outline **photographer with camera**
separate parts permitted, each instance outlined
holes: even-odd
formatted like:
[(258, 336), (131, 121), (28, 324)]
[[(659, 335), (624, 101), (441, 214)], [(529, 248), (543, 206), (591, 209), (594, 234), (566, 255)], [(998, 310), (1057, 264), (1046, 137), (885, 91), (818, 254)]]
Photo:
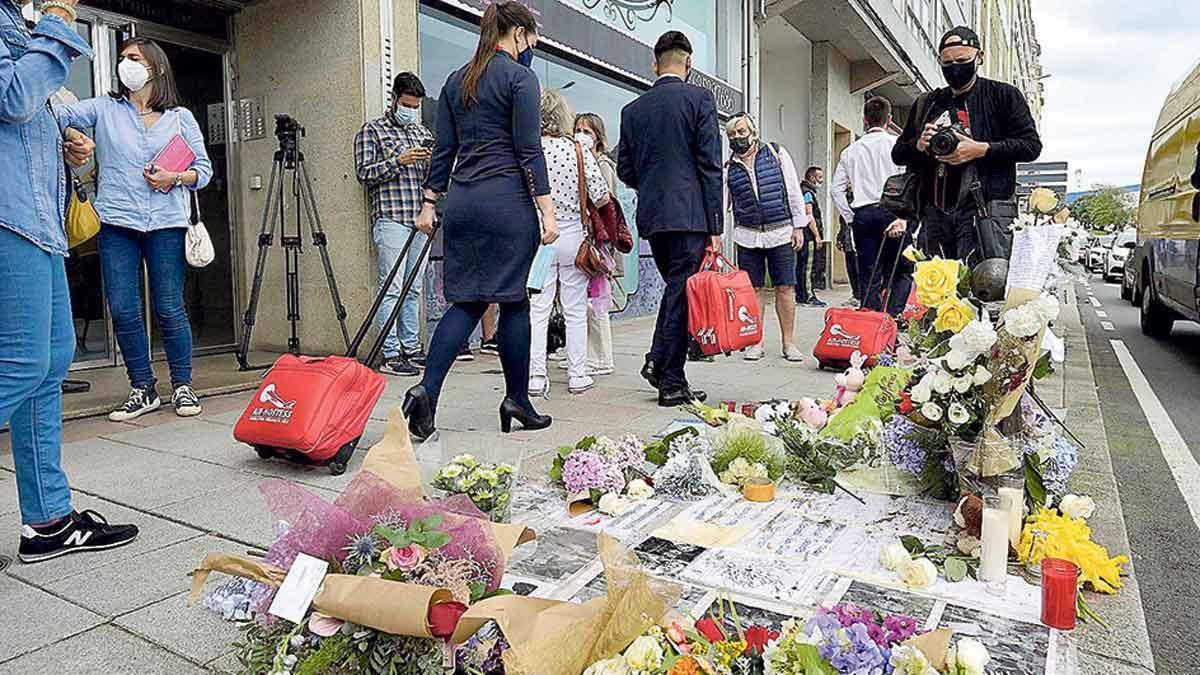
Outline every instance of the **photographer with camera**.
[[(357, 178), (367, 189), (373, 226), (373, 240), (377, 249), (379, 284), (385, 283), (414, 227), (422, 206), (422, 187), (429, 170), (435, 140), (432, 132), (421, 123), (420, 107), (427, 91), (415, 73), (405, 72), (396, 76), (393, 87), (392, 106), (386, 115), (367, 123), (355, 138), (354, 149)], [(402, 376), (418, 376), (424, 361), (424, 352), (420, 340), (420, 303), (423, 274), (418, 273), (407, 297), (403, 299), (401, 315), (394, 332), (385, 338), (382, 372)], [(427, 235), (418, 232), (400, 271), (386, 292), (377, 320), (382, 329), (398, 300), (404, 281), (420, 262)]]
[(913, 210), (922, 215), (921, 246), (926, 253), (973, 263), (988, 258), (1007, 258), (1011, 252), (1009, 226), (1016, 216), (1016, 163), (1036, 161), (1043, 147), (1027, 102), (1019, 90), (1008, 84), (980, 77), (977, 71), (983, 59), (979, 37), (969, 28), (957, 27), (944, 34), (939, 47), (941, 68), (949, 86), (919, 97), (892, 152), (893, 160), (919, 176), (919, 188)]

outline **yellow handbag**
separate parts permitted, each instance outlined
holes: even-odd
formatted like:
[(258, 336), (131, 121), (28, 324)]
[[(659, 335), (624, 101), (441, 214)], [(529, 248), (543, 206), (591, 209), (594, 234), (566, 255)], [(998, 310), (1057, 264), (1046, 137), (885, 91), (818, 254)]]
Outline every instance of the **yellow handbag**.
[(89, 199), (81, 180), (72, 173), (73, 189), (66, 220), (66, 232), (70, 249), (89, 240), (98, 234), (101, 225), (99, 215)]

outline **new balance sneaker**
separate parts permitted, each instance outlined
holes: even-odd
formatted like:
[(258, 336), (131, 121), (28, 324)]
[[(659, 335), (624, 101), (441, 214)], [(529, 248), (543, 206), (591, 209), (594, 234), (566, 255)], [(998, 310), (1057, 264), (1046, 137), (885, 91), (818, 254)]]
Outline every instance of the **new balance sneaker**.
[(530, 376), (527, 392), (532, 397), (538, 397), (549, 398), (550, 388), (550, 382), (547, 376)]
[(499, 353), (499, 349), (498, 342), (495, 338), (481, 342), (480, 353), (498, 357)]
[(417, 376), (421, 374), (421, 369), (402, 356), (384, 361), (380, 368), (381, 373), (398, 376), (411, 377)]
[(144, 387), (134, 387), (131, 391), (126, 402), (120, 407), (109, 414), (109, 420), (116, 422), (124, 422), (133, 420), (145, 414), (160, 409), (161, 402), (154, 385)]
[(426, 366), (427, 355), (422, 348), (414, 351), (409, 351), (405, 350), (403, 355), (406, 360), (413, 365), (422, 368)]
[(588, 364), (586, 374), (593, 377), (600, 376), (605, 376), (612, 375), (615, 371), (614, 366), (601, 366), (589, 365)]
[(58, 523), (45, 527), (23, 526), (19, 548), (19, 559), (24, 563), (36, 563), (71, 553), (111, 549), (129, 544), (138, 537), (139, 531), (135, 525), (110, 525), (104, 517), (91, 509), (80, 512), (75, 512)]
[(456, 357), (456, 361), (467, 362), (475, 360), (475, 356), (469, 346), (464, 346), (460, 353)]
[(595, 385), (595, 380), (591, 377), (586, 375), (582, 377), (573, 377), (569, 379), (568, 388), (569, 393), (576, 395), (582, 394), (592, 389)]
[(177, 416), (182, 417), (190, 417), (199, 415), (202, 411), (198, 396), (190, 385), (181, 385), (173, 390), (172, 401)]

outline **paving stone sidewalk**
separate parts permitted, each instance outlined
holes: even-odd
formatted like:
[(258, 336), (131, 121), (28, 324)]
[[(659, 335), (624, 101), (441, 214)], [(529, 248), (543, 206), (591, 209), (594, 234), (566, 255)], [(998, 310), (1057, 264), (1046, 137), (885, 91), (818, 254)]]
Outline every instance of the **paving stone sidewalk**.
[[(267, 477), (286, 477), (332, 499), (359, 468), (364, 453), (357, 454), (347, 475), (335, 478), (322, 469), (265, 461), (232, 439), (232, 427), (247, 399), (245, 394), (206, 399), (204, 416), (182, 421), (163, 411), (128, 425), (93, 419), (70, 422), (65, 429), (64, 461), (76, 493), (76, 508), (97, 508), (114, 522), (137, 522), (143, 534), (135, 545), (106, 554), (78, 555), (29, 567), (15, 562), (0, 578), (0, 675), (237, 672), (230, 650), (237, 629), (202, 608), (186, 608), (187, 575), (208, 551), (244, 552), (269, 546), (272, 526), (256, 486)], [(549, 431), (501, 435), (497, 410), (504, 389), (497, 359), (485, 356), (456, 366), (448, 380), (439, 416), (440, 446), (422, 447), (419, 458), (427, 479), (448, 456), (463, 452), (519, 464), (523, 472), (544, 472), (553, 448), (592, 433), (653, 435), (681, 413), (657, 407), (653, 391), (637, 375), (654, 326), (651, 318), (614, 324), (617, 372), (582, 397), (567, 395), (565, 371), (552, 367), (553, 394), (537, 406), (556, 420)], [(1069, 310), (1063, 327), (1072, 350), (1067, 369), (1042, 393), (1055, 407), (1070, 408), (1069, 419), (1088, 445), (1077, 490), (1095, 495), (1100, 506), (1094, 526), (1101, 540), (1115, 551), (1127, 551), (1128, 545), (1101, 425), (1091, 423), (1099, 417), (1082, 328)], [(768, 358), (752, 363), (733, 357), (689, 366), (689, 378), (713, 398), (746, 401), (773, 397), (826, 396), (833, 392), (833, 374), (817, 370), (813, 362), (790, 364), (779, 355), (777, 321), (768, 309)], [(1111, 635), (1087, 629), (1076, 632), (1085, 673), (1152, 673), (1152, 660), (1134, 577), (1126, 591), (1113, 600), (1095, 603), (1115, 627)], [(0, 437), (0, 533), (0, 555), (15, 556), (19, 523), (11, 456), (6, 435)], [(367, 448), (381, 438), (388, 411), (398, 405), (411, 380), (394, 377), (368, 425), (360, 447)], [(810, 346), (821, 328), (822, 309), (799, 308), (796, 327), (799, 345)]]

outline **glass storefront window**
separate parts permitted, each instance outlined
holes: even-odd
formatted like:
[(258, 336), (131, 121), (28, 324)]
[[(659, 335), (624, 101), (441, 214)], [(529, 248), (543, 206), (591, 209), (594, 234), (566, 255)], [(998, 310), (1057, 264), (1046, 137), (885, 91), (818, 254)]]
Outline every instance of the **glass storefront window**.
[(716, 73), (721, 33), (718, 28), (719, 3), (715, 0), (690, 0), (674, 2), (671, 8), (664, 4), (659, 6), (656, 12), (651, 9), (643, 9), (632, 12), (621, 8), (620, 3), (607, 0), (565, 0), (567, 4), (574, 6), (599, 21), (648, 45), (653, 45), (661, 34), (670, 30), (678, 30), (687, 34), (693, 45), (694, 51), (693, 60), (696, 67), (706, 72)]

